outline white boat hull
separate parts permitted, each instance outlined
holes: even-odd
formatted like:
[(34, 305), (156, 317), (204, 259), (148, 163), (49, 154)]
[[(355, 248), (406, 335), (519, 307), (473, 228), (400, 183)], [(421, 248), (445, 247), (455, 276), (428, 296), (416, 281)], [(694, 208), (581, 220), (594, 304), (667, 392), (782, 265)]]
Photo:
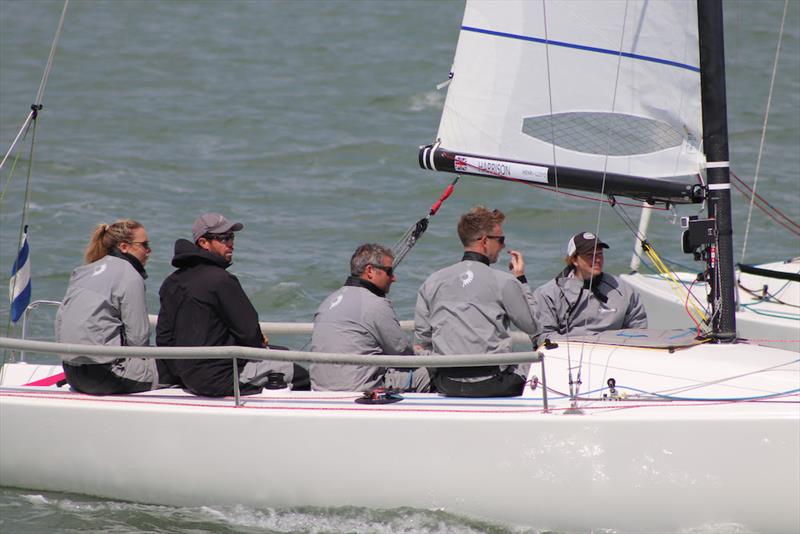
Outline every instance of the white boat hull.
[[(407, 394), (399, 404), (356, 405), (357, 393), (269, 392), (246, 398), (244, 406), (234, 407), (232, 399), (205, 399), (170, 390), (115, 397), (94, 398), (55, 387), (0, 386), (0, 485), (35, 489), (74, 492), (110, 498), (171, 505), (240, 504), (256, 507), (316, 506), (413, 507), (444, 510), (516, 525), (562, 530), (598, 528), (658, 532), (733, 523), (759, 532), (797, 532), (800, 528), (800, 400), (800, 365), (793, 353), (749, 346), (701, 346), (675, 352), (565, 343), (546, 353), (547, 379), (555, 390), (566, 390), (567, 364), (583, 354), (583, 391), (592, 392), (580, 404), (583, 415), (565, 415), (569, 402), (551, 391), (549, 414), (544, 412), (540, 388), (516, 399), (457, 399), (428, 394)], [(621, 392), (632, 395), (634, 388), (688, 397), (721, 399), (782, 395), (775, 401), (683, 401), (644, 399), (602, 400), (600, 388), (613, 376)]]
[[(737, 272), (737, 278), (744, 287), (760, 291), (765, 286), (786, 304), (759, 300), (743, 290), (738, 289), (738, 301), (740, 306), (736, 313), (737, 332), (741, 338), (753, 340), (756, 344), (800, 352), (800, 283)], [(648, 323), (651, 328), (688, 328), (694, 326), (685, 309), (686, 293), (682, 290), (678, 296), (668, 281), (659, 275), (649, 275), (634, 273), (619, 275), (623, 280), (635, 288), (639, 293), (648, 315)], [(800, 259), (789, 262), (778, 262), (758, 266), (768, 269), (795, 273), (800, 272)], [(694, 297), (706, 306), (707, 284), (697, 282), (692, 289)], [(696, 278), (695, 274), (678, 272), (676, 276), (688, 288)]]

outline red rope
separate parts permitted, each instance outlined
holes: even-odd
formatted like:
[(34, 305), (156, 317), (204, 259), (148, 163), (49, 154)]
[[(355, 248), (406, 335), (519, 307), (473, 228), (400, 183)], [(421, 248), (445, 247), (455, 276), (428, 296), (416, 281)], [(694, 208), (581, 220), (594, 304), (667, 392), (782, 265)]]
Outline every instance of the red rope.
[[(782, 221), (778, 219), (769, 211), (763, 206), (757, 202), (753, 203), (760, 209), (771, 219), (777, 223), (782, 226), (790, 232), (796, 235), (800, 235), (800, 232), (789, 226)], [(751, 197), (746, 191), (742, 189), (735, 183), (733, 183), (735, 189), (740, 192), (743, 196), (749, 200)]]
[(702, 335), (700, 323), (697, 321), (689, 310), (688, 306), (690, 298), (693, 296), (692, 289), (696, 281), (697, 280), (693, 280), (688, 290), (686, 299), (684, 305), (685, 310), (687, 314), (695, 325), (697, 329), (697, 333), (698, 337)]
[(24, 386), (48, 386), (56, 384), (60, 381), (65, 379), (65, 374), (63, 372), (35, 381), (30, 382), (23, 385)]
[[(735, 189), (741, 193), (744, 197), (750, 200), (755, 196), (756, 201), (752, 202), (770, 218), (788, 230), (796, 235), (800, 235), (800, 232), (794, 228), (800, 229), (800, 225), (792, 220), (780, 210), (772, 205), (760, 195), (754, 192), (750, 186), (738, 177), (735, 173), (731, 173), (737, 182), (746, 189), (746, 191), (739, 186), (735, 181), (733, 184)], [(783, 219), (796, 228), (789, 227), (785, 222), (778, 219), (775, 215)], [(773, 214), (768, 210), (772, 210)]]
[(794, 226), (800, 229), (800, 225), (792, 220), (787, 216), (779, 209), (771, 204), (759, 194), (755, 193), (751, 187), (734, 173), (731, 173), (737, 181), (751, 192), (755, 194), (756, 198), (761, 201), (774, 211), (781, 217)]

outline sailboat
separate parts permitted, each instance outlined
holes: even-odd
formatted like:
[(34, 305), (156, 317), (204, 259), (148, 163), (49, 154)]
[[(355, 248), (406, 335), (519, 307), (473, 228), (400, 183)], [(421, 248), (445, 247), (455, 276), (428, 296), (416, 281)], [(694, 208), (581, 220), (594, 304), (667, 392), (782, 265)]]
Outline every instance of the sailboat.
[[(738, 343), (732, 310), (729, 200), (724, 103), (721, 1), (683, 2), (564, 2), (468, 0), (437, 140), (420, 151), (420, 163), (426, 168), (660, 202), (707, 202), (714, 222), (713, 239), (697, 247), (712, 247), (721, 310), (714, 313), (714, 335), (699, 340), (693, 331), (625, 331), (558, 339), (545, 350), (509, 354), (395, 357), (270, 351), (269, 358), (295, 361), (446, 366), (530, 362), (529, 384), (520, 398), (452, 399), (432, 394), (405, 394), (397, 402), (384, 403), (360, 392), (298, 392), (268, 390), (253, 396), (216, 399), (200, 398), (172, 389), (123, 396), (91, 397), (59, 385), (58, 365), (5, 364), (0, 385), (0, 485), (171, 505), (240, 504), (257, 507), (341, 506), (434, 508), (519, 526), (566, 531), (605, 528), (643, 533), (726, 526), (768, 532), (794, 532), (800, 529), (800, 360), (795, 352)], [(102, 352), (119, 356), (265, 358), (263, 351), (239, 347), (170, 348), (96, 347), (0, 338), (0, 348), (50, 354)], [(584, 95), (587, 84), (574, 76), (586, 74), (597, 92), (611, 73), (605, 87), (616, 94), (612, 105)], [(307, 332), (310, 326), (263, 324), (266, 333)], [(674, 113), (663, 108), (673, 102), (686, 102)], [(706, 166), (706, 183), (692, 178)]]

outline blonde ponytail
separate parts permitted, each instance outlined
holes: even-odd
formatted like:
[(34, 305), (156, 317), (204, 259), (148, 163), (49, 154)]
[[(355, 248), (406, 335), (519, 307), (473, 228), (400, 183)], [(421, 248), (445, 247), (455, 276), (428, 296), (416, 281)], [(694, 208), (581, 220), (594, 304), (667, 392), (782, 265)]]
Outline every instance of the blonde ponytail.
[(84, 258), (86, 263), (92, 263), (104, 257), (115, 247), (122, 243), (130, 243), (132, 239), (132, 234), (135, 229), (143, 227), (141, 223), (131, 219), (120, 219), (110, 225), (103, 223), (98, 224), (91, 236), (84, 253)]

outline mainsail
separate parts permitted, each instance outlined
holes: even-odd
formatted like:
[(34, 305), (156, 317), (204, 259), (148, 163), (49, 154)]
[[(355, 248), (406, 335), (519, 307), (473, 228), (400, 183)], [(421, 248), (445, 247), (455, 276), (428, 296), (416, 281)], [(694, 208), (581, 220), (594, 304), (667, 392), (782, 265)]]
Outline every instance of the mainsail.
[(696, 180), (703, 166), (700, 78), (696, 6), (693, 1), (663, 2), (623, 0), (553, 2), (538, 0), (468, 0), (465, 12), (436, 143), (420, 149), (420, 163), (424, 168), (522, 181), (649, 200), (684, 203), (701, 201), (703, 193)]

